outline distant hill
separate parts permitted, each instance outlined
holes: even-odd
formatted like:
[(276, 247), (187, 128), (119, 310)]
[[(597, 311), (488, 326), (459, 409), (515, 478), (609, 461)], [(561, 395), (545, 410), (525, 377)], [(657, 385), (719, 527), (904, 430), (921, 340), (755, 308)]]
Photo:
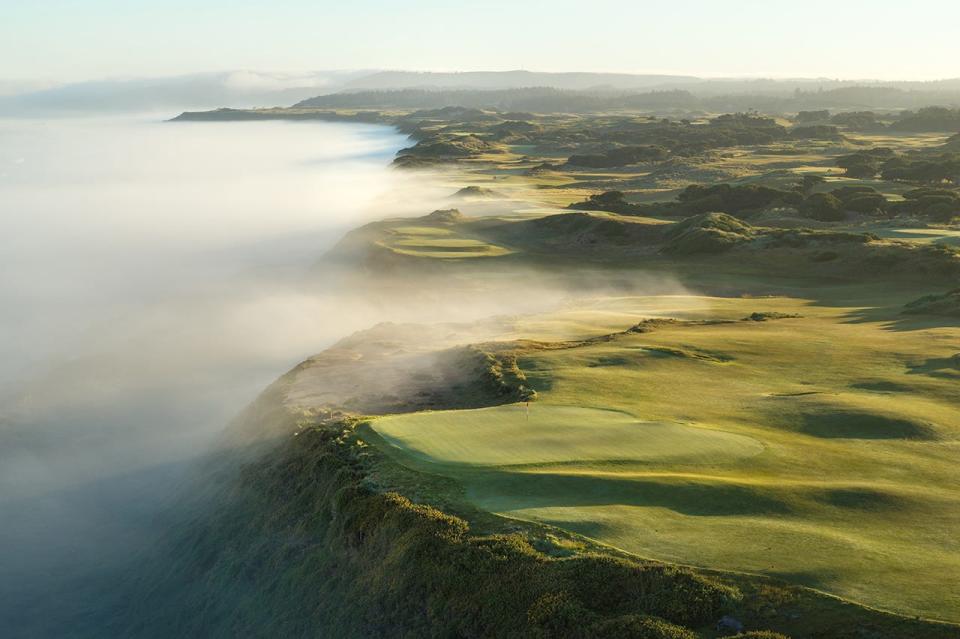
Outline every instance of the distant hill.
[(824, 79), (704, 78), (681, 75), (603, 73), (550, 73), (527, 71), (443, 73), (402, 71), (323, 71), (295, 74), (242, 71), (229, 71), (169, 77), (110, 79), (51, 86), (0, 81), (0, 115), (189, 110), (221, 107), (246, 108), (298, 105), (333, 108), (374, 107), (437, 108), (446, 106), (495, 107), (511, 110), (570, 111), (625, 107), (647, 109), (699, 109), (716, 112), (752, 109), (770, 112), (820, 108), (881, 109), (913, 109), (929, 105), (960, 106), (960, 78), (928, 82), (887, 82)]
[(540, 72), (516, 70), (499, 72), (465, 72), (453, 73), (396, 71), (382, 71), (363, 75), (344, 83), (342, 90), (349, 91), (411, 89), (468, 89), (482, 90), (539, 87), (569, 90), (610, 90), (643, 91), (677, 89), (692, 91), (701, 95), (756, 94), (787, 94), (797, 91), (824, 91), (845, 88), (870, 87), (897, 89), (905, 91), (960, 92), (960, 78), (925, 82), (907, 81), (841, 80), (826, 78), (795, 78), (783, 79), (761, 78), (704, 78), (688, 75), (569, 72)]
[(255, 107), (284, 106), (324, 92), (335, 91), (342, 88), (343, 83), (365, 72), (321, 72), (302, 74), (265, 73), (246, 71), (233, 71), (154, 78), (110, 79), (67, 84), (34, 90), (0, 93), (0, 114), (8, 115), (73, 113), (78, 112), (118, 112), (183, 110), (193, 108), (213, 108), (228, 105), (234, 107)]
[(378, 109), (401, 108), (430, 109), (458, 107), (546, 113), (557, 112), (591, 112), (610, 109), (637, 109), (655, 112), (730, 112), (756, 110), (767, 113), (783, 113), (814, 109), (897, 110), (937, 106), (960, 105), (960, 89), (953, 91), (912, 90), (886, 86), (852, 86), (823, 90), (816, 88), (769, 93), (733, 92), (723, 94), (677, 88), (634, 90), (604, 88), (600, 89), (578, 90), (539, 86), (505, 89), (425, 88), (346, 90), (316, 96), (297, 103), (297, 108), (323, 108), (344, 109), (357, 108)]

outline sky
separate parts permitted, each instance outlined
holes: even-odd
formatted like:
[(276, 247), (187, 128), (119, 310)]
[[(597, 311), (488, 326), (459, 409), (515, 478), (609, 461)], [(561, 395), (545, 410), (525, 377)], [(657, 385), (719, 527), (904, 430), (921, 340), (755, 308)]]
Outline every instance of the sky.
[(960, 47), (956, 35), (960, 17), (960, 3), (955, 0), (725, 0), (586, 0), (483, 0), (477, 1), (419, 0), (0, 0), (0, 82), (60, 82), (121, 77), (138, 77), (240, 69), (281, 72), (341, 69), (597, 71), (640, 73), (673, 73), (705, 76), (820, 77), (848, 79), (937, 79), (960, 76)]

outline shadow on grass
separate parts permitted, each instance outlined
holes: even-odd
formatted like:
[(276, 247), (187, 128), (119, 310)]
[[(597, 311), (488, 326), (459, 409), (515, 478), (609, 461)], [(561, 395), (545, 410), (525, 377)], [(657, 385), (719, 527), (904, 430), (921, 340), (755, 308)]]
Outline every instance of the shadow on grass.
[(953, 317), (937, 315), (909, 314), (903, 314), (903, 305), (897, 304), (857, 309), (844, 315), (843, 320), (847, 323), (855, 324), (870, 323), (881, 324), (885, 330), (902, 331), (910, 331), (923, 330), (946, 327), (960, 327), (960, 319)]
[(770, 491), (746, 486), (687, 481), (675, 481), (550, 473), (527, 473), (498, 470), (470, 472), (468, 482), (478, 494), (482, 494), (483, 507), (499, 512), (528, 508), (611, 506), (616, 505), (665, 508), (687, 516), (786, 515), (794, 511), (791, 505)]
[(960, 353), (947, 357), (929, 358), (920, 363), (912, 364), (908, 364), (908, 374), (920, 374), (935, 377), (953, 379), (960, 378)]

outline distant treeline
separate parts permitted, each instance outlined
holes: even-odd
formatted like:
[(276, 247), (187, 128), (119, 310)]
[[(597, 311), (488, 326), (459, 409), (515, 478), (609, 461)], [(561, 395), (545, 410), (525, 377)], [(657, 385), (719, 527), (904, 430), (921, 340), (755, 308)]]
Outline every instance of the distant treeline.
[(494, 109), (505, 111), (562, 112), (593, 112), (611, 109), (636, 109), (658, 111), (724, 112), (754, 110), (765, 112), (794, 112), (813, 109), (912, 109), (937, 105), (960, 105), (960, 91), (936, 91), (906, 90), (890, 87), (869, 87), (865, 86), (816, 91), (797, 91), (787, 95), (740, 94), (701, 96), (687, 90), (662, 90), (642, 92), (621, 91), (606, 89), (584, 90), (564, 90), (546, 87), (537, 87), (491, 90), (473, 90), (467, 89), (445, 90), (413, 89), (346, 92), (318, 96), (299, 102), (296, 107), (333, 108), (437, 108), (452, 106)]

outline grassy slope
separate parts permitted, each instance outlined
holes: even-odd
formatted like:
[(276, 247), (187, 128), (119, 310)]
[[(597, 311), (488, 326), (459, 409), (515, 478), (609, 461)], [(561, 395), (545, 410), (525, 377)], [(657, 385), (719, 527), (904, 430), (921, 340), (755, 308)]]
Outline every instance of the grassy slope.
[[(681, 315), (739, 318), (759, 309), (803, 314), (803, 318), (700, 326), (673, 326), (572, 349), (527, 351), (520, 363), (543, 400), (529, 409), (506, 408), (470, 413), (433, 413), (384, 419), (375, 426), (411, 466), (458, 478), (476, 505), (506, 515), (558, 525), (638, 554), (689, 564), (776, 575), (872, 605), (905, 613), (960, 621), (960, 598), (945, 587), (960, 571), (954, 532), (960, 524), (960, 487), (953, 472), (960, 436), (960, 373), (947, 364), (956, 349), (957, 328), (906, 322), (875, 303), (895, 306), (898, 299), (886, 293), (880, 300), (849, 300), (857, 289), (845, 288), (816, 303), (797, 299), (684, 299)], [(646, 420), (660, 424), (650, 437), (638, 430)], [(585, 407), (623, 412), (584, 413)]]

